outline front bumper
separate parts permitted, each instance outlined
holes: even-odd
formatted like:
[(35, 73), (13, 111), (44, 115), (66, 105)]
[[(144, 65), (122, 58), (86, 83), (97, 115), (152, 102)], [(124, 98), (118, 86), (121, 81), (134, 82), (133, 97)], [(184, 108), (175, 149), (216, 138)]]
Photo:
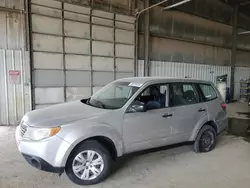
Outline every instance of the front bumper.
[(58, 173), (60, 174), (64, 172), (64, 167), (55, 167), (53, 166), (43, 159), (39, 157), (23, 154), (22, 154), (23, 156), (30, 165), (40, 170), (54, 173)]
[(61, 138), (55, 135), (50, 138), (40, 141), (35, 141), (23, 139), (20, 135), (20, 127), (18, 126), (16, 130), (16, 140), (19, 151), (22, 153), (27, 162), (38, 169), (47, 171), (52, 172), (61, 173), (61, 172), (63, 168), (64, 170), (67, 153), (69, 152), (71, 145), (67, 142)]

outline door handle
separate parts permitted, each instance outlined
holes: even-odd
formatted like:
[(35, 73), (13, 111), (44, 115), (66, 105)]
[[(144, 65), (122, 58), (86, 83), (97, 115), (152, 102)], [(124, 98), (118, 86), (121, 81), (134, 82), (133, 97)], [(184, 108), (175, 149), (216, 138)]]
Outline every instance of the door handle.
[(202, 109), (202, 108), (197, 111), (199, 112), (205, 112), (206, 110), (207, 109)]
[(164, 118), (172, 117), (174, 115), (172, 114), (167, 113), (161, 116)]

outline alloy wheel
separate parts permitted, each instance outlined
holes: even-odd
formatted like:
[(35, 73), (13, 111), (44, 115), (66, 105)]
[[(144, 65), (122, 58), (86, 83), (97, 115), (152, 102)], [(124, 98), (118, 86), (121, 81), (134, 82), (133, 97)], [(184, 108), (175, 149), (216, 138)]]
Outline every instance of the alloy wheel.
[(103, 159), (101, 155), (95, 151), (90, 150), (86, 150), (81, 152), (74, 158), (72, 165), (72, 168), (75, 175), (79, 178), (83, 180), (92, 180), (98, 177), (102, 172), (104, 168), (104, 163)]

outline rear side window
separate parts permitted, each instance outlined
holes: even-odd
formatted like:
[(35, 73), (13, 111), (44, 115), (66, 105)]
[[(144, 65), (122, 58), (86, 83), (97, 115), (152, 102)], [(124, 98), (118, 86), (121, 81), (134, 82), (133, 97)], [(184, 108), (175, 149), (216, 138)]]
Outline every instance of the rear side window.
[(217, 98), (217, 94), (215, 90), (211, 85), (203, 84), (199, 84), (199, 86), (203, 94), (205, 102), (206, 101), (210, 101)]
[(184, 83), (175, 83), (171, 84), (172, 88), (171, 86), (170, 100), (170, 104), (172, 107), (176, 106), (180, 106), (194, 104), (199, 103), (199, 96), (194, 84)]

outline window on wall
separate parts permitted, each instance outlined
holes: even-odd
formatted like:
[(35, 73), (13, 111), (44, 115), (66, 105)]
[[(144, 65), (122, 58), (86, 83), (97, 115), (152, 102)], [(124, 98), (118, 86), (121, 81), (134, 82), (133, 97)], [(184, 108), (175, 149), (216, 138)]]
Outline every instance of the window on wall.
[(199, 84), (199, 88), (200, 87), (202, 92), (205, 99), (205, 101), (209, 101), (217, 98), (217, 95), (215, 89), (210, 85), (203, 84)]
[(180, 106), (184, 105), (195, 104), (199, 102), (199, 96), (194, 84), (180, 83), (175, 83), (171, 85), (170, 98), (170, 102), (171, 106)]

